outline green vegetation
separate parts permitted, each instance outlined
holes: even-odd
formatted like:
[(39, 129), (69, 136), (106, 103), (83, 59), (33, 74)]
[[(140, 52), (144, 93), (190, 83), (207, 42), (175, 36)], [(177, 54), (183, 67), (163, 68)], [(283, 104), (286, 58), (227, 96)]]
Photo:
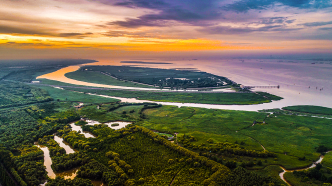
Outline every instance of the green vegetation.
[[(331, 132), (330, 120), (310, 117), (301, 117), (293, 115), (275, 114), (271, 115), (267, 113), (237, 111), (217, 110), (183, 107), (179, 108), (172, 106), (162, 106), (164, 107), (146, 110), (143, 113), (146, 119), (139, 125), (158, 131), (170, 133), (178, 132), (180, 137), (183, 135), (194, 136), (197, 140), (190, 143), (192, 147), (205, 144), (206, 146), (210, 146), (207, 140), (212, 138), (214, 143), (223, 142), (239, 143), (240, 147), (247, 148), (254, 150), (263, 150), (261, 144), (269, 151), (277, 154), (277, 160), (272, 158), (267, 160), (267, 164), (280, 164), (287, 168), (305, 167), (311, 164), (312, 161), (317, 160), (320, 154), (316, 152), (317, 148), (321, 145), (331, 148)], [(241, 145), (242, 141), (245, 144)]]
[(61, 68), (72, 65), (76, 65), (81, 64), (95, 62), (94, 60), (88, 60), (80, 59), (78, 60), (9, 60), (1, 61), (0, 64), (0, 80), (4, 79), (7, 80), (17, 81), (24, 82), (30, 82), (36, 78), (38, 76), (48, 73), (53, 72)]
[(332, 115), (332, 108), (322, 107), (318, 106), (306, 105), (300, 105), (298, 106), (292, 106), (282, 108), (285, 110), (300, 112), (306, 113), (317, 114)]
[(75, 111), (72, 107), (60, 112), (56, 111), (57, 107), (67, 106), (66, 104), (62, 105), (61, 103), (46, 103), (48, 104), (34, 105), (25, 107), (10, 109), (4, 109), (0, 110), (0, 143), (7, 147), (12, 149), (24, 144), (30, 145), (37, 140), (45, 135), (49, 135), (53, 133), (68, 123), (77, 120), (81, 118)]
[(99, 72), (91, 71), (87, 71), (77, 70), (79, 71), (72, 72), (65, 74), (65, 76), (71, 79), (73, 79), (91, 83), (95, 83), (102, 84), (118, 86), (136, 87), (149, 88), (155, 88), (152, 86), (150, 86), (136, 83), (125, 80), (120, 80), (110, 76), (103, 74)]
[(169, 92), (147, 91), (137, 91), (115, 90), (102, 90), (94, 89), (72, 88), (67, 87), (63, 89), (78, 91), (88, 93), (95, 93), (101, 95), (105, 95), (118, 97), (131, 98), (135, 98), (141, 100), (147, 100), (163, 102), (193, 103), (214, 104), (233, 105), (237, 104), (238, 105), (245, 105), (267, 103), (273, 100), (278, 100), (282, 99), (282, 98), (266, 93), (258, 92), (257, 94), (253, 93), (193, 93), (185, 92), (187, 93), (175, 92)]
[(308, 169), (309, 170), (299, 171), (289, 172), (285, 173), (285, 178), (290, 184), (295, 186), (306, 185), (318, 186), (319, 185), (332, 185), (332, 174), (331, 169), (323, 166), (320, 164), (316, 164), (318, 165), (314, 168)]
[[(117, 85), (130, 86), (128, 85), (141, 86), (144, 84), (152, 85), (161, 88), (168, 87), (172, 89), (202, 88), (209, 87), (224, 87), (233, 84), (231, 81), (226, 78), (203, 72), (192, 71), (186, 70), (164, 69), (148, 68), (134, 67), (124, 66), (86, 66), (77, 71), (66, 74), (66, 76), (73, 79), (85, 81), (90, 82)], [(109, 79), (104, 77), (109, 75)], [(136, 83), (143, 83), (140, 85)], [(100, 75), (101, 72), (104, 75)], [(113, 77), (114, 80), (110, 79)], [(103, 79), (105, 78), (105, 82)]]
[[(0, 177), (3, 185), (15, 182), (23, 186), (35, 186), (48, 179), (47, 185), (74, 185), (91, 186), (94, 180), (110, 185), (170, 185), (174, 186), (189, 185), (284, 185), (277, 175), (282, 171), (278, 165), (282, 165), (287, 169), (305, 167), (309, 165), (327, 150), (332, 149), (331, 121), (327, 119), (296, 115), (304, 110), (273, 110), (273, 115), (266, 111), (252, 112), (166, 106), (150, 103), (135, 104), (121, 103), (117, 100), (70, 91), (66, 89), (123, 97), (169, 101), (237, 104), (253, 104), (282, 99), (276, 96), (261, 92), (257, 93), (233, 93), (225, 94), (203, 93), (151, 92), (89, 89), (89, 87), (58, 89), (46, 86), (25, 84), (7, 80), (9, 79), (19, 81), (21, 76), (23, 81), (35, 77), (37, 73), (15, 72), (2, 75), (5, 80), (0, 82), (2, 99), (0, 113)], [(330, 168), (331, 160), (328, 152), (322, 164), (313, 169), (286, 174), (286, 179), (295, 185), (312, 184), (320, 185), (331, 182), (332, 176)], [(49, 149), (52, 162), (52, 169), (56, 172), (78, 170), (76, 178), (66, 180), (57, 175), (56, 179), (48, 178), (44, 164), (43, 151), (33, 145), (35, 141)], [(114, 121), (126, 121), (134, 123), (115, 131), (104, 124), (90, 126), (80, 118), (96, 120), (102, 123)], [(65, 142), (75, 149), (75, 153), (69, 154), (53, 139), (55, 133), (63, 138)], [(91, 132), (96, 138), (85, 138), (83, 134), (71, 130), (69, 123), (73, 122), (82, 127), (83, 131)], [(186, 79), (173, 85), (184, 89)], [(84, 102), (82, 108), (76, 109), (78, 102)], [(198, 72), (191, 72), (191, 78), (195, 79)], [(172, 142), (166, 139), (176, 133)], [(123, 74), (129, 77), (130, 70)], [(149, 76), (144, 81), (153, 81)], [(311, 112), (310, 116), (314, 114), (328, 114)], [(46, 69), (38, 72), (43, 74)], [(55, 84), (59, 82), (47, 81)], [(142, 70), (141, 75), (147, 72)], [(165, 78), (160, 75), (155, 77)]]
[(6, 108), (10, 107), (19, 106), (35, 103), (39, 103), (46, 102), (53, 100), (48, 94), (47, 92), (42, 90), (43, 89), (35, 88), (31, 87), (21, 83), (17, 83), (11, 82), (1, 81), (0, 84), (0, 108)]
[(85, 94), (77, 92), (71, 91), (67, 91), (57, 88), (46, 86), (40, 86), (36, 85), (33, 87), (38, 87), (38, 88), (48, 92), (49, 94), (54, 100), (59, 101), (70, 101), (74, 102), (93, 103), (107, 103), (119, 101), (119, 100), (97, 96)]
[(332, 169), (332, 154), (330, 151), (328, 154), (327, 152), (324, 156), (324, 160), (323, 158), (322, 164), (324, 167), (328, 167), (328, 168)]

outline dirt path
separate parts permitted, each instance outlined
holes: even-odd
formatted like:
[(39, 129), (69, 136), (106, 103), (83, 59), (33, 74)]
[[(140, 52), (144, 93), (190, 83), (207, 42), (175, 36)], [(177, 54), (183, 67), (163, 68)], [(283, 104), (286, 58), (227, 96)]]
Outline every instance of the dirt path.
[(172, 185), (176, 177), (182, 170), (181, 168), (174, 176), (170, 184), (170, 186)]

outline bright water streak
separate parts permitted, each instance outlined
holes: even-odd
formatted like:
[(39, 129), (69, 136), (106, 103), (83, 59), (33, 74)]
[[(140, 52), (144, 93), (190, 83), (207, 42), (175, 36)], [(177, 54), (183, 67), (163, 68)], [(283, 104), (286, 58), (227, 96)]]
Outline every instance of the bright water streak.
[(60, 147), (64, 148), (66, 152), (66, 154), (75, 153), (75, 151), (68, 145), (63, 142), (63, 139), (55, 135), (54, 138), (54, 140), (58, 143)]
[[(190, 61), (186, 60), (170, 61), (165, 61), (174, 63), (170, 65), (160, 64), (150, 64), (145, 67), (160, 68), (196, 68), (199, 70), (208, 72), (213, 74), (227, 77), (235, 82), (247, 85), (280, 85), (281, 89), (255, 89), (261, 91), (265, 91), (283, 97), (283, 100), (257, 105), (220, 105), (198, 104), (184, 103), (186, 104), (172, 103), (161, 103), (167, 105), (199, 107), (217, 109), (245, 110), (254, 111), (265, 109), (281, 108), (286, 106), (297, 105), (315, 105), (329, 107), (331, 108), (332, 96), (332, 69), (331, 63), (315, 64), (311, 64), (312, 61), (304, 60), (281, 61), (277, 60), (262, 60), (250, 59), (242, 61), (235, 59), (231, 60), (204, 60)], [(80, 66), (72, 66), (61, 69), (58, 71), (38, 77), (39, 78), (45, 78), (77, 85), (81, 85), (94, 86), (88, 83), (74, 80), (65, 77), (63, 74), (77, 70)], [(100, 62), (93, 63), (88, 65), (124, 65), (118, 60), (100, 60)], [(112, 88), (107, 85), (100, 86)], [(150, 60), (144, 60), (148, 62)]]
[(35, 145), (38, 147), (44, 152), (44, 165), (46, 166), (46, 170), (48, 174), (47, 173), (48, 177), (49, 177), (53, 179), (55, 179), (56, 176), (51, 167), (52, 163), (51, 157), (50, 156), (49, 149), (47, 147), (39, 145)]

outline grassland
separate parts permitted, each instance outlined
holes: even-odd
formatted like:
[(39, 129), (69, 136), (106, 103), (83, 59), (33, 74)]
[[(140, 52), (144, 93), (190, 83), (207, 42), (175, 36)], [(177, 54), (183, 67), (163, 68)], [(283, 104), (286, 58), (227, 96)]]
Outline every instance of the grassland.
[(79, 91), (89, 93), (94, 93), (102, 95), (106, 95), (118, 97), (129, 98), (135, 98), (141, 100), (148, 100), (162, 102), (192, 103), (212, 104), (231, 105), (246, 105), (266, 103), (270, 102), (273, 100), (278, 100), (282, 99), (282, 98), (266, 93), (257, 93), (259, 94), (251, 93), (187, 93), (175, 92), (139, 91), (114, 90), (100, 90), (94, 89), (72, 88), (67, 87), (64, 89)]
[(306, 105), (300, 105), (298, 106), (292, 106), (282, 108), (285, 110), (300, 112), (313, 114), (317, 114), (332, 115), (332, 108), (322, 107), (318, 106)]
[(71, 79), (73, 79), (91, 83), (95, 83), (102, 84), (119, 86), (134, 87), (150, 88), (154, 88), (153, 86), (149, 86), (136, 83), (124, 80), (119, 80), (115, 78), (99, 73), (101, 72), (91, 71), (87, 71), (77, 70), (79, 71), (72, 72), (65, 74), (65, 76)]
[(98, 96), (90, 95), (76, 92), (72, 91), (68, 91), (57, 88), (46, 86), (42, 86), (34, 85), (37, 87), (48, 92), (48, 93), (54, 100), (59, 101), (70, 101), (74, 102), (93, 103), (107, 103), (119, 101), (120, 100), (110, 98), (106, 98)]
[[(184, 134), (194, 136), (198, 139), (194, 144), (200, 144), (205, 143), (210, 137), (216, 142), (232, 142), (232, 143), (244, 141), (247, 148), (258, 150), (262, 150), (261, 143), (267, 150), (278, 154), (277, 162), (271, 158), (270, 164), (280, 164), (289, 169), (299, 167), (304, 167), (310, 165), (312, 161), (317, 160), (320, 154), (316, 152), (316, 148), (320, 145), (324, 145), (332, 149), (331, 142), (332, 138), (330, 134), (332, 131), (330, 124), (331, 120), (317, 118), (286, 115), (281, 114), (276, 116), (265, 113), (238, 111), (215, 110), (196, 108), (180, 108), (169, 106), (164, 106), (160, 108), (150, 109), (143, 112), (148, 119), (139, 124), (145, 127), (163, 132), (171, 133), (178, 132), (180, 136)], [(303, 161), (298, 159), (304, 156), (307, 158)], [(255, 120), (256, 124), (252, 126)]]

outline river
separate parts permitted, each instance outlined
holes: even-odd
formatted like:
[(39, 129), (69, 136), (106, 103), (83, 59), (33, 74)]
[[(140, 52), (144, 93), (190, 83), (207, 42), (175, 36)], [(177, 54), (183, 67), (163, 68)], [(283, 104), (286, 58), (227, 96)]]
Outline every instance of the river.
[[(265, 109), (281, 108), (286, 106), (297, 105), (314, 105), (327, 107), (331, 108), (332, 96), (332, 84), (330, 80), (332, 79), (332, 66), (330, 62), (318, 63), (312, 64), (312, 61), (304, 60), (280, 60), (266, 59), (262, 60), (254, 59), (241, 60), (233, 59), (231, 60), (190, 60), (183, 60), (163, 61), (157, 60), (160, 62), (171, 62), (174, 64), (135, 64), (143, 67), (162, 68), (168, 69), (173, 68), (181, 69), (182, 68), (194, 68), (217, 75), (226, 77), (238, 83), (246, 85), (280, 85), (280, 89), (272, 88), (267, 88), (253, 89), (256, 91), (263, 91), (283, 97), (283, 100), (256, 105), (214, 105), (208, 104), (178, 103), (168, 103), (162, 102), (163, 105), (170, 105), (196, 107), (201, 107), (206, 108), (255, 111)], [(70, 79), (64, 76), (66, 73), (78, 70), (81, 66), (71, 66), (59, 70), (55, 72), (43, 75), (38, 77), (78, 85), (112, 88), (146, 90), (152, 90), (149, 88), (142, 88), (115, 86), (91, 83)], [(83, 65), (123, 65), (120, 60), (99, 60), (99, 62), (92, 63)], [(140, 102), (140, 100), (130, 99), (126, 100), (124, 97), (123, 101)], [(148, 62), (153, 60), (144, 60)]]
[(80, 127), (82, 126), (75, 125), (75, 123), (71, 123), (70, 125), (73, 131), (74, 131), (78, 132), (82, 134), (87, 138), (95, 138), (95, 137), (92, 133), (83, 131), (84, 130)]

